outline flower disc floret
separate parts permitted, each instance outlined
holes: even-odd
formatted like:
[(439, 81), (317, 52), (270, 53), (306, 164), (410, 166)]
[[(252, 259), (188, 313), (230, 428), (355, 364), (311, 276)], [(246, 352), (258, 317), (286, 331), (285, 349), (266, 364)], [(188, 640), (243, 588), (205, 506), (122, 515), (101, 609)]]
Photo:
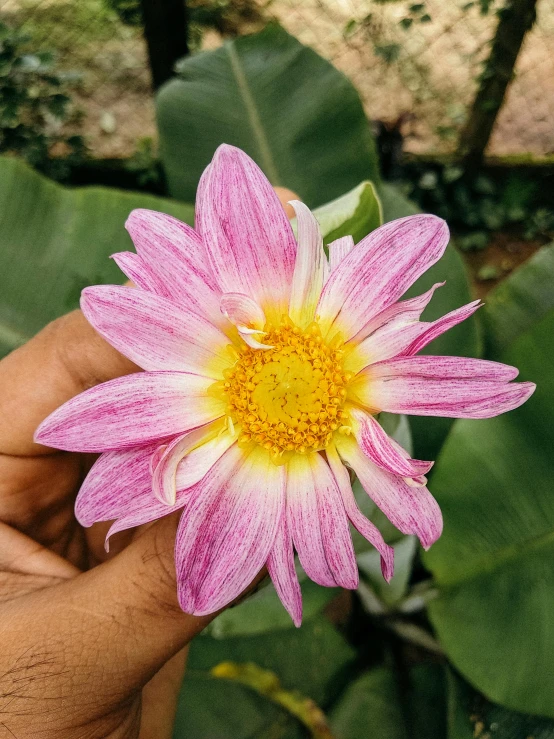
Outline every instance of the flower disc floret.
[(239, 443), (244, 445), (254, 442), (271, 451), (272, 456), (278, 459), (286, 452), (303, 452), (326, 449), (335, 431), (340, 430), (348, 417), (343, 408), (351, 375), (343, 370), (341, 363), (343, 352), (337, 340), (329, 346), (323, 339), (317, 323), (313, 323), (304, 331), (285, 319), (278, 327), (267, 327), (263, 341), (272, 348), (263, 350), (244, 347), (235, 365), (225, 373), (224, 391), (228, 399), (228, 414), (233, 423), (240, 425)]

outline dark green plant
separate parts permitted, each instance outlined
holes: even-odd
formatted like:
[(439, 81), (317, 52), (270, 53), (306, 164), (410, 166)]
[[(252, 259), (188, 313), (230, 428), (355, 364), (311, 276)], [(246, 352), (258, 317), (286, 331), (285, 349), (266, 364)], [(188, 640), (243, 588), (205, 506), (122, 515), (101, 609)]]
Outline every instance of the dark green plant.
[(464, 175), (464, 169), (458, 165), (442, 166), (430, 164), (409, 169), (405, 190), (424, 210), (435, 213), (447, 220), (449, 224), (464, 234), (456, 242), (463, 251), (474, 251), (484, 249), (488, 242), (488, 233), (516, 226), (522, 230), (523, 237), (527, 239), (548, 239), (554, 237), (554, 212), (542, 206), (539, 198), (541, 194), (537, 185), (532, 179), (514, 173), (505, 178), (496, 179), (481, 173), (470, 178)]
[(43, 51), (35, 53), (28, 53), (30, 37), (0, 22), (0, 152), (18, 154), (35, 167), (57, 179), (63, 179), (73, 161), (81, 159), (85, 153), (83, 137), (75, 135), (67, 136), (63, 131), (63, 125), (71, 117), (70, 98), (68, 94), (69, 77), (56, 71), (52, 53)]

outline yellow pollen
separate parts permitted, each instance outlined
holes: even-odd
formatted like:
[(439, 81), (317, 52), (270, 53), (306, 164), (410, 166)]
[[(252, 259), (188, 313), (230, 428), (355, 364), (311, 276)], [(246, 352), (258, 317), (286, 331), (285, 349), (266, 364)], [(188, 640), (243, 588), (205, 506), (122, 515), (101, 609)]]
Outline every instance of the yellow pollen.
[(227, 399), (230, 422), (240, 426), (239, 445), (246, 445), (253, 442), (270, 451), (273, 460), (278, 461), (285, 452), (305, 454), (309, 450), (322, 450), (328, 446), (336, 429), (344, 433), (348, 427), (342, 424), (349, 414), (342, 410), (347, 395), (346, 386), (353, 376), (343, 371), (341, 362), (343, 354), (336, 339), (330, 347), (322, 339), (318, 325), (314, 322), (303, 332), (286, 317), (278, 327), (267, 326), (263, 341), (274, 348), (266, 350), (243, 347), (234, 366), (225, 371), (225, 383), (218, 383), (217, 391)]

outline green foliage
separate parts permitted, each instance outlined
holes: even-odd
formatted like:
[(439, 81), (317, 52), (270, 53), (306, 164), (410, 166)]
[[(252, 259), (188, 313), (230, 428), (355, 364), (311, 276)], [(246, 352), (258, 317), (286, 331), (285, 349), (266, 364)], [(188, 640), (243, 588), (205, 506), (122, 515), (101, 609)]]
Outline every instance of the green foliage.
[(446, 739), (446, 700), (443, 668), (437, 665), (420, 665), (407, 670), (402, 676), (387, 666), (374, 668), (351, 683), (331, 713), (331, 725), (337, 739), (417, 739)]
[(192, 207), (144, 194), (123, 192), (112, 189), (95, 187), (74, 190), (60, 186), (34, 172), (22, 162), (14, 158), (0, 158), (0, 230), (2, 234), (2, 273), (0, 295), (0, 356), (28, 339), (48, 322), (78, 305), (80, 290), (88, 284), (123, 282), (123, 275), (108, 255), (132, 247), (123, 224), (132, 208), (141, 207), (164, 211), (190, 222), (193, 217)]
[(554, 314), (552, 310), (499, 355), (500, 359), (519, 368), (521, 379), (537, 382), (536, 394), (518, 410), (489, 420), (456, 422), (439, 458), (433, 477), (433, 490), (443, 510), (446, 528), (441, 539), (424, 558), (435, 577), (441, 595), (430, 604), (430, 615), (446, 653), (458, 669), (490, 698), (510, 708), (554, 717), (553, 703), (554, 679), (550, 667), (554, 659), (554, 617), (549, 604), (554, 597), (554, 573), (551, 564), (554, 553), (554, 503), (549, 482), (554, 474), (552, 447), (554, 443)]
[(448, 701), (449, 705), (448, 726), (448, 739), (488, 739), (494, 737), (501, 739), (554, 739), (554, 724), (552, 720), (513, 711), (492, 703), (479, 694), (455, 674), (451, 672), (448, 676)]
[(171, 196), (186, 200), (193, 200), (199, 177), (218, 145), (224, 142), (239, 146), (256, 160), (274, 185), (283, 185), (295, 190), (308, 205), (316, 206), (334, 199), (366, 179), (378, 181), (377, 160), (373, 140), (358, 95), (346, 78), (309, 48), (303, 46), (280, 27), (271, 24), (263, 32), (229, 42), (216, 51), (199, 54), (183, 60), (178, 67), (179, 76), (162, 87), (157, 98), (157, 114), (160, 133), (160, 152)]
[(370, 182), (364, 182), (359, 185), (349, 192), (330, 202), (314, 210), (314, 214), (318, 221), (326, 244), (346, 235), (351, 235), (356, 243), (383, 223), (383, 214), (381, 202), (374, 185)]
[(475, 237), (474, 232), (480, 233), (500, 230), (517, 225), (523, 230), (524, 237), (528, 239), (543, 238), (554, 238), (554, 211), (540, 204), (541, 193), (536, 182), (530, 177), (513, 173), (505, 177), (493, 178), (484, 174), (480, 174), (470, 179), (464, 176), (464, 170), (456, 164), (443, 167), (436, 165), (426, 165), (412, 168), (408, 173), (409, 182), (406, 186), (406, 191), (425, 211), (434, 213), (446, 219), (450, 225), (468, 234), (458, 242), (461, 249), (471, 251), (483, 248), (483, 236)]
[(519, 336), (529, 330), (544, 316), (554, 308), (554, 244), (543, 247), (530, 259), (510, 275), (489, 294), (483, 312), (483, 318), (486, 330), (486, 353), (493, 358), (497, 356)]
[[(242, 603), (221, 613), (207, 628), (207, 633), (219, 639), (241, 636), (249, 636), (266, 633), (291, 627), (290, 617), (283, 607), (272, 584), (268, 583), (265, 587)], [(303, 607), (303, 618), (308, 621), (322, 612), (324, 608), (339, 593), (338, 589), (326, 588), (320, 586), (308, 579), (298, 565), (298, 574), (302, 589)]]
[(122, 23), (132, 26), (141, 26), (143, 22), (143, 17), (141, 4), (140, 0), (105, 0), (106, 6), (117, 14)]
[[(56, 178), (63, 178), (67, 173), (67, 165), (82, 158), (85, 152), (84, 140), (79, 136), (66, 136), (61, 128), (70, 116), (70, 103), (68, 77), (56, 71), (52, 54), (48, 52), (28, 53), (30, 37), (0, 22), (0, 153), (17, 154), (37, 168)], [(50, 156), (55, 147), (64, 154), (65, 161)]]
[(175, 728), (174, 738), (211, 739), (229, 737), (281, 737), (288, 739), (302, 736), (298, 720), (288, 711), (279, 708), (260, 690), (255, 691), (236, 682), (214, 677), (213, 670), (223, 663), (252, 663), (262, 670), (269, 670), (276, 675), (282, 688), (289, 692), (296, 691), (324, 709), (336, 699), (343, 686), (355, 653), (342, 636), (324, 618), (320, 617), (304, 623), (301, 630), (292, 627), (265, 635), (218, 640), (202, 635), (192, 645)]
[[(262, 24), (265, 20), (265, 12), (255, 0), (188, 0), (187, 5), (188, 37), (189, 47), (195, 50), (199, 50), (206, 30), (211, 29), (215, 30), (225, 37), (235, 37), (242, 31), (245, 26), (250, 27)], [(107, 9), (114, 12), (123, 24), (134, 27), (143, 27), (143, 16), (141, 0), (104, 0)]]

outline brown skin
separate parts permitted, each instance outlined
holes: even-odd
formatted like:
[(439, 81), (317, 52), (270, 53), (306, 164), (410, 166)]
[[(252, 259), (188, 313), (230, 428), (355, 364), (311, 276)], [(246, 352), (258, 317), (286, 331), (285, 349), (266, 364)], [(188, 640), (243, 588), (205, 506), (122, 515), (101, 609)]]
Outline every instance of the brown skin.
[[(78, 310), (53, 322), (27, 344), (0, 361), (0, 739), (36, 737), (43, 739), (171, 739), (176, 703), (190, 641), (213, 618), (184, 615), (177, 603), (173, 551), (178, 514), (144, 527), (115, 536), (108, 556), (103, 545), (108, 523), (82, 529), (73, 516), (75, 495), (93, 459), (86, 455), (58, 452), (33, 443), (33, 435), (40, 421), (65, 401), (93, 385), (140, 370), (97, 335)], [(295, 197), (291, 191), (275, 188), (282, 203)], [(290, 216), (294, 215), (290, 206), (284, 206)]]

